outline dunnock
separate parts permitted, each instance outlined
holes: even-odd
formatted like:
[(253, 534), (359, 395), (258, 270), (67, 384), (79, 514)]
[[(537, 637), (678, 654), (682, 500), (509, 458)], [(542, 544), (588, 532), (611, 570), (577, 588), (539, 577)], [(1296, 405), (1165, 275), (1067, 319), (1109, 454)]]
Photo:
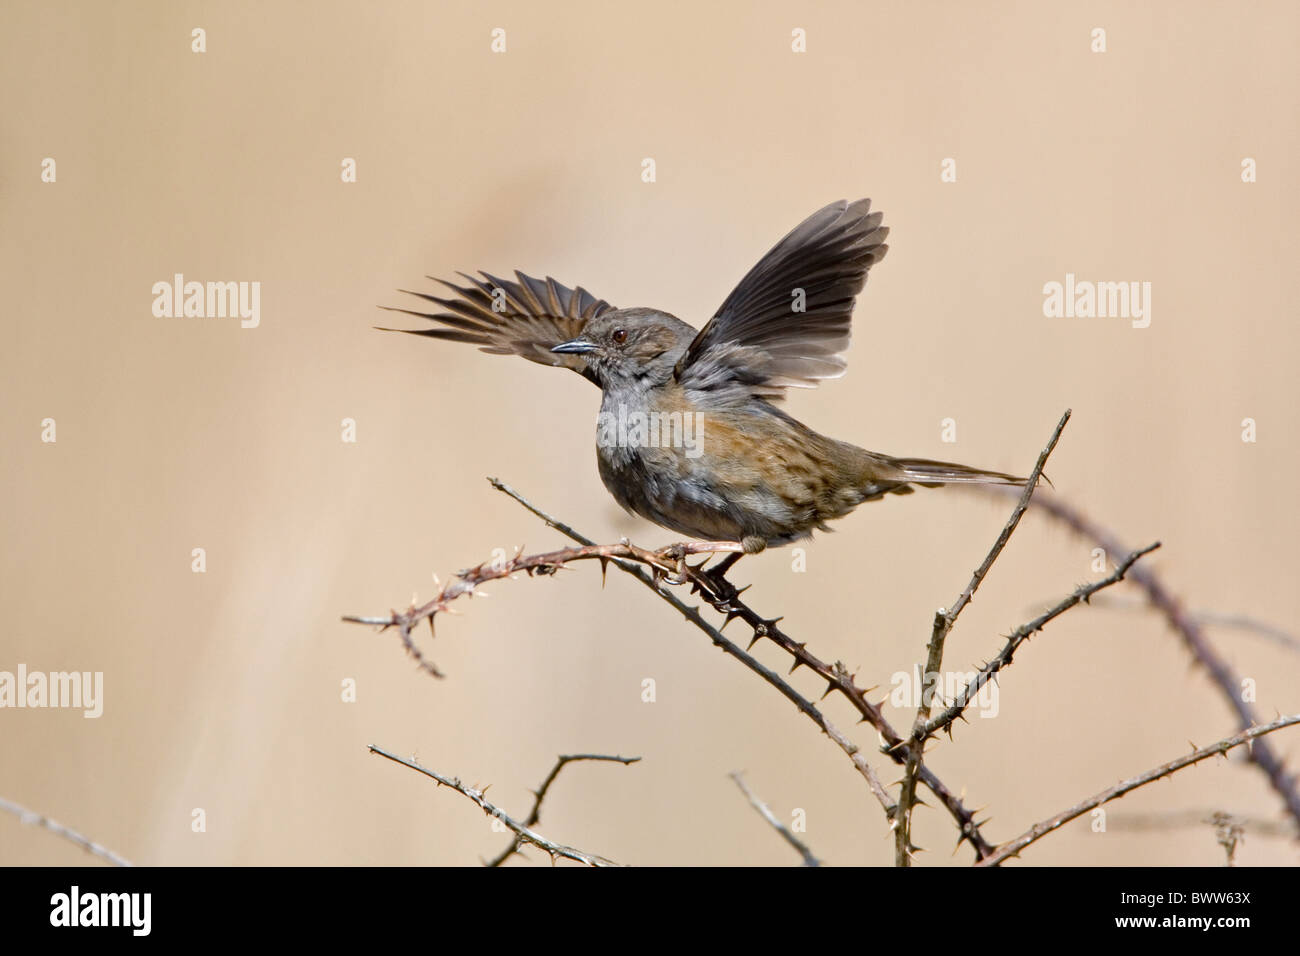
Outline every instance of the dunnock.
[(516, 273), (518, 283), (483, 274), (463, 287), (440, 280), (456, 297), (411, 293), (445, 310), (432, 313), (393, 309), (438, 323), (438, 328), (396, 331), (479, 345), (483, 352), (520, 355), (537, 363), (572, 368), (603, 389), (597, 455), (602, 482), (623, 507), (667, 528), (694, 537), (741, 543), (746, 554), (805, 538), (866, 501), (952, 482), (1024, 483), (1025, 479), (962, 465), (919, 458), (893, 458), (820, 435), (777, 407), (787, 386), (809, 387), (845, 372), (851, 313), (871, 267), (885, 256), (887, 229), (865, 200), (832, 203), (808, 217), (755, 264), (701, 331), (664, 312), (647, 308), (616, 309), (585, 291)]

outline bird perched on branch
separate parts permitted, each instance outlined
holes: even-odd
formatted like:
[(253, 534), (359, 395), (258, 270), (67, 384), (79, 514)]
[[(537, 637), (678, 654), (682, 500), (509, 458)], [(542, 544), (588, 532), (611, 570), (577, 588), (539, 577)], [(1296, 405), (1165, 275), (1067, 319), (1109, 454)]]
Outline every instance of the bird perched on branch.
[(820, 435), (777, 406), (787, 387), (809, 387), (845, 372), (852, 309), (872, 267), (885, 256), (888, 230), (864, 198), (854, 202), (839, 201), (819, 209), (784, 237), (749, 271), (701, 330), (652, 307), (619, 309), (585, 291), (515, 272), (518, 281), (464, 275), (467, 286), (439, 280), (452, 294), (410, 293), (432, 304), (438, 311), (394, 309), (435, 323), (435, 328), (390, 330), (477, 345), (486, 353), (519, 355), (536, 363), (573, 369), (602, 389), (596, 456), (604, 485), (623, 507), (666, 528), (695, 537), (740, 544), (746, 554), (805, 538), (866, 501), (949, 483), (977, 482), (1024, 485), (1026, 479), (958, 464), (919, 458), (895, 458)]

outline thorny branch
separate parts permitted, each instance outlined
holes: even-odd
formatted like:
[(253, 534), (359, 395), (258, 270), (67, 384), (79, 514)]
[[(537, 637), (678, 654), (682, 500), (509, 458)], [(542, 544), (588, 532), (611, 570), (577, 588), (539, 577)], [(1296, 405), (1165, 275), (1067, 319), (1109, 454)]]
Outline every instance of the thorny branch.
[(815, 856), (807, 845), (796, 837), (789, 827), (779, 820), (762, 799), (758, 797), (746, 783), (740, 772), (732, 772), (730, 776), (755, 810), (782, 836), (784, 840), (800, 854), (806, 867), (821, 867), (821, 861)]
[(952, 723), (962, 716), (971, 701), (975, 699), (983, 687), (1001, 670), (1009, 666), (1017, 648), (1052, 620), (1080, 603), (1087, 603), (1094, 594), (1123, 580), (1130, 569), (1137, 560), (1161, 546), (1157, 542), (1131, 554), (1121, 562), (1109, 576), (1078, 588), (1058, 603), (1031, 621), (1015, 629), (1007, 638), (1001, 651), (982, 667), (956, 698), (952, 704), (913, 733), (912, 741), (931, 736), (941, 730), (949, 729)]
[[(858, 746), (824, 716), (820, 709), (800, 694), (785, 680), (722, 634), (720, 630), (703, 619), (698, 607), (690, 607), (673, 593), (661, 587), (654, 576), (635, 563), (618, 559), (611, 559), (617, 567), (639, 581), (676, 610), (689, 622), (705, 633), (720, 650), (736, 659), (775, 688), (821, 729), (849, 758), (883, 808), (888, 819), (893, 820), (895, 804), (871, 767), (865, 761)], [(567, 524), (539, 509), (512, 488), (497, 479), (491, 478), (492, 486), (508, 496), (556, 530), (583, 545), (594, 543)]]
[[(907, 758), (908, 748), (896, 748), (903, 740), (877, 705), (871, 704), (841, 662), (829, 666), (778, 628), (779, 618), (765, 619), (739, 598), (741, 592), (696, 567), (687, 565), (684, 572), (694, 591), (699, 590), (712, 606), (727, 615), (723, 625), (738, 617), (751, 627), (753, 635), (750, 645), (765, 636), (796, 658), (790, 673), (804, 665), (827, 681), (825, 695), (838, 690), (877, 732), (882, 742), (881, 751), (899, 763)], [(685, 618), (709, 635), (716, 646), (739, 660), (779, 690), (841, 747), (864, 777), (892, 823), (896, 818), (896, 802), (885, 792), (873, 770), (863, 760), (860, 749), (823, 717), (820, 711), (775, 674), (704, 621), (697, 608), (689, 607), (659, 585), (654, 576), (615, 558), (614, 565), (632, 575), (681, 612)], [(960, 842), (969, 839), (979, 859), (994, 848), (982, 835), (973, 811), (924, 765), (919, 772), (919, 780), (936, 796), (957, 822)], [(490, 479), (491, 484), (573, 540), (590, 544), (589, 540), (566, 524), (542, 511), (513, 489), (498, 480)]]
[(465, 796), (481, 808), (485, 813), (498, 819), (509, 829), (515, 833), (518, 840), (537, 846), (549, 854), (553, 863), (558, 858), (568, 859), (594, 867), (618, 866), (619, 864), (599, 856), (553, 842), (530, 829), (530, 825), (519, 823), (484, 798), (484, 791), (466, 785), (457, 779), (448, 777), (421, 765), (414, 759), (403, 758), (371, 744), (368, 749), (372, 752), (432, 778), (441, 786), (446, 786)]
[[(1239, 728), (1244, 730), (1259, 725), (1259, 717), (1254, 708), (1242, 698), (1240, 676), (1218, 652), (1206, 634), (1202, 624), (1165, 585), (1152, 569), (1134, 568), (1129, 578), (1145, 592), (1149, 604), (1163, 615), (1196, 662), (1203, 666), (1237, 717)], [(1055, 495), (1043, 494), (1035, 500), (1036, 507), (1079, 535), (1096, 543), (1108, 554), (1121, 554), (1127, 550), (1112, 532), (1091, 520), (1080, 511)], [(1282, 799), (1291, 817), (1300, 825), (1300, 788), (1294, 775), (1288, 772), (1282, 760), (1267, 740), (1259, 740), (1249, 749), (1249, 757), (1266, 775), (1272, 787)]]
[(722, 552), (741, 552), (741, 545), (733, 542), (689, 542), (654, 551), (638, 547), (625, 540), (616, 546), (591, 544), (539, 554), (523, 555), (521, 549), (510, 560), (487, 562), (461, 571), (447, 585), (441, 585), (435, 576), (438, 593), (429, 601), (417, 607), (413, 605), (404, 614), (392, 609), (388, 617), (344, 616), (343, 621), (377, 626), (382, 630), (397, 626), (404, 646), (420, 667), (435, 677), (445, 676), (422, 653), (411, 637), (411, 631), (420, 621), (427, 620), (433, 635), (435, 614), (454, 613), (450, 606), (451, 602), (463, 596), (488, 596), (477, 590), (481, 585), (494, 580), (513, 577), (520, 572), (543, 576), (555, 574), (569, 563), (585, 560), (600, 560), (603, 569), (611, 559), (630, 559), (648, 565), (664, 576), (678, 574), (686, 555)]
[(934, 690), (931, 682), (937, 682), (940, 673), (945, 642), (962, 611), (972, 600), (975, 593), (1010, 539), (1027, 508), (1048, 459), (1055, 448), (1072, 413), (1068, 408), (1059, 421), (1049, 441), (1040, 454), (1011, 515), (983, 561), (973, 573), (971, 580), (950, 609), (936, 612), (927, 651), (927, 662), (921, 676), (922, 691), (911, 735), (907, 743), (908, 753), (900, 786), (899, 806), (895, 826), (895, 863), (901, 867), (910, 866), (912, 854), (917, 849), (911, 841), (911, 816), (915, 801), (916, 777), (922, 765), (924, 745), (928, 735), (925, 730), (930, 715)]
[[(563, 768), (571, 762), (589, 761), (617, 762), (626, 765), (641, 761), (641, 757), (625, 757), (614, 755), (584, 754), (561, 755), (539, 788), (534, 793), (534, 805), (529, 815), (523, 822), (523, 827), (533, 827), (539, 823), (541, 806), (550, 788)], [(486, 863), (486, 867), (499, 867), (511, 856), (519, 852), (524, 839), (517, 834), (511, 845), (496, 857)]]
[[(702, 618), (699, 607), (688, 606), (661, 585), (687, 583), (726, 618), (721, 627), (738, 617), (753, 630), (750, 646), (764, 636), (795, 658), (791, 672), (804, 665), (827, 681), (825, 695), (838, 691), (879, 734), (882, 752), (905, 767), (904, 789), (914, 802), (917, 781), (930, 788), (957, 822), (961, 841), (970, 840), (980, 865), (996, 865), (1079, 814), (1189, 764), (1249, 741), (1252, 758), (1264, 768), (1296, 817), (1300, 815), (1290, 798), (1294, 785), (1265, 741), (1255, 739), (1300, 718), (1257, 728), (1252, 709), (1234, 694), (1235, 676), (1216, 656), (1199, 630), (1149, 572), (1134, 570), (1131, 576), (1142, 584), (1152, 604), (1162, 610), (1232, 701), (1247, 728), (1242, 734), (1120, 785), (1039, 825), (1010, 842), (994, 848), (982, 835), (973, 814), (923, 763), (921, 747), (936, 731), (950, 728), (984, 685), (1010, 663), (1019, 646), (1051, 620), (1105, 588), (1122, 581), (1137, 560), (1159, 547), (1157, 543), (1129, 554), (1107, 578), (1082, 587), (1008, 636), (1001, 652), (983, 668), (950, 706), (933, 719), (923, 701), (909, 737), (901, 737), (840, 662), (828, 665), (782, 631), (778, 619), (765, 619), (740, 598), (741, 593), (720, 575), (686, 561), (688, 555), (739, 551), (733, 542), (684, 543), (653, 551), (623, 541), (617, 545), (598, 545), (535, 506), (496, 478), (490, 483), (580, 545), (526, 557), (521, 550), (510, 560), (463, 570), (428, 603), (383, 617), (347, 617), (343, 620), (399, 629), (403, 644), (422, 668), (437, 677), (442, 675), (420, 652), (410, 635), (415, 625), (442, 612), (454, 612), (449, 603), (464, 595), (484, 594), (476, 589), (485, 582), (524, 573), (550, 575), (574, 561), (598, 559), (606, 572), (609, 562), (638, 579), (709, 636), (713, 643), (761, 676), (822, 729), (848, 755), (896, 828), (906, 815), (889, 796), (857, 747), (830, 723), (811, 702)], [(1044, 465), (1071, 413), (1064, 413), (1002, 533), (952, 608), (935, 614), (926, 672), (939, 672), (944, 639), (988, 573), (1025, 512)], [(497, 865), (526, 842), (541, 846), (553, 855), (606, 864), (610, 861), (547, 842), (487, 803), (480, 792), (372, 747), (378, 753), (417, 769), (454, 788), (499, 817), (516, 832), (517, 841), (492, 864)], [(1046, 511), (1115, 553), (1114, 540), (1053, 497), (1040, 495)], [(900, 866), (914, 850), (907, 829), (896, 835)]]
[(1300, 714), (1280, 717), (1265, 725), (1253, 727), (1204, 748), (1194, 749), (1191, 753), (1121, 782), (1047, 819), (1035, 824), (1021, 835), (997, 847), (994, 853), (976, 864), (982, 866), (996, 866), (1059, 827), (1089, 811), (1145, 785), (1212, 756), (1223, 755), (1233, 748), (1246, 744), (1250, 750), (1260, 745), (1258, 738), (1277, 730), (1300, 723)]
[[(912, 755), (912, 746), (893, 728), (879, 707), (866, 699), (866, 692), (840, 662), (828, 665), (778, 627), (780, 618), (764, 618), (740, 598), (741, 593), (728, 582), (686, 562), (685, 555), (738, 550), (733, 543), (684, 544), (649, 552), (625, 541), (617, 545), (599, 545), (539, 509), (499, 480), (490, 479), (492, 485), (580, 544), (576, 547), (528, 557), (518, 553), (510, 560), (464, 570), (429, 602), (401, 613), (393, 610), (388, 617), (349, 617), (344, 620), (398, 629), (404, 645), (420, 666), (437, 677), (441, 674), (412, 641), (412, 628), (426, 618), (432, 631), (435, 614), (450, 610), (450, 602), (464, 595), (474, 595), (480, 584), (519, 573), (551, 574), (570, 561), (599, 559), (604, 570), (610, 562), (639, 579), (710, 636), (716, 646), (736, 657), (783, 693), (839, 745), (865, 779), (893, 825), (898, 819), (896, 802), (890, 799), (857, 747), (827, 721), (818, 709), (746, 652), (730, 642), (700, 616), (699, 609), (689, 607), (661, 587), (660, 581), (689, 582), (714, 608), (726, 615), (723, 625), (738, 617), (752, 629), (751, 647), (760, 637), (770, 639), (794, 658), (793, 671), (804, 665), (827, 681), (826, 693), (839, 692), (878, 733), (882, 752), (904, 766)], [(979, 860), (992, 851), (992, 845), (982, 835), (973, 813), (917, 757), (916, 778), (932, 791), (958, 823), (959, 842), (969, 839)], [(967, 605), (1024, 512), (1023, 505), (1016, 508), (996, 544), (954, 606), (951, 621)], [(1027, 490), (1030, 494), (1070, 415), (1066, 411), (1038, 462)], [(646, 565), (653, 572), (647, 575), (637, 564)]]

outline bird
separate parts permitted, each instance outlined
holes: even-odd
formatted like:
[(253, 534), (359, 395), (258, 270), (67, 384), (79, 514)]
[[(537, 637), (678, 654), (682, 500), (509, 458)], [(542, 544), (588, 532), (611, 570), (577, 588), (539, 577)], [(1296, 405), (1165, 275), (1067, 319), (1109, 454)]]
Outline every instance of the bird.
[(807, 388), (845, 373), (853, 310), (871, 269), (886, 256), (889, 229), (869, 199), (830, 202), (792, 229), (743, 277), (702, 329), (654, 307), (616, 308), (582, 288), (515, 272), (515, 280), (460, 272), (464, 285), (431, 277), (451, 294), (400, 290), (436, 308), (384, 308), (428, 321), (432, 328), (382, 329), (478, 346), (484, 353), (517, 355), (535, 363), (574, 370), (602, 389), (597, 425), (597, 461), (603, 485), (623, 508), (663, 527), (694, 538), (739, 544), (716, 570), (723, 572), (742, 555), (807, 539), (865, 502), (946, 484), (977, 483), (1025, 485), (1026, 478), (950, 462), (877, 453), (819, 434), (780, 407), (789, 387)]

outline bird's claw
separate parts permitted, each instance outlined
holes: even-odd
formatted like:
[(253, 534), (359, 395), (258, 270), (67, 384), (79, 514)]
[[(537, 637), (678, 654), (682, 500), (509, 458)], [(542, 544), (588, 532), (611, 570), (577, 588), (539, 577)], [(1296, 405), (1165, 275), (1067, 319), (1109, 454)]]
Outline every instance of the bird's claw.
[(686, 583), (689, 579), (689, 569), (686, 560), (686, 550), (682, 544), (671, 544), (659, 550), (658, 555), (671, 565), (671, 570), (661, 567), (656, 567), (656, 576), (669, 584), (678, 585)]

